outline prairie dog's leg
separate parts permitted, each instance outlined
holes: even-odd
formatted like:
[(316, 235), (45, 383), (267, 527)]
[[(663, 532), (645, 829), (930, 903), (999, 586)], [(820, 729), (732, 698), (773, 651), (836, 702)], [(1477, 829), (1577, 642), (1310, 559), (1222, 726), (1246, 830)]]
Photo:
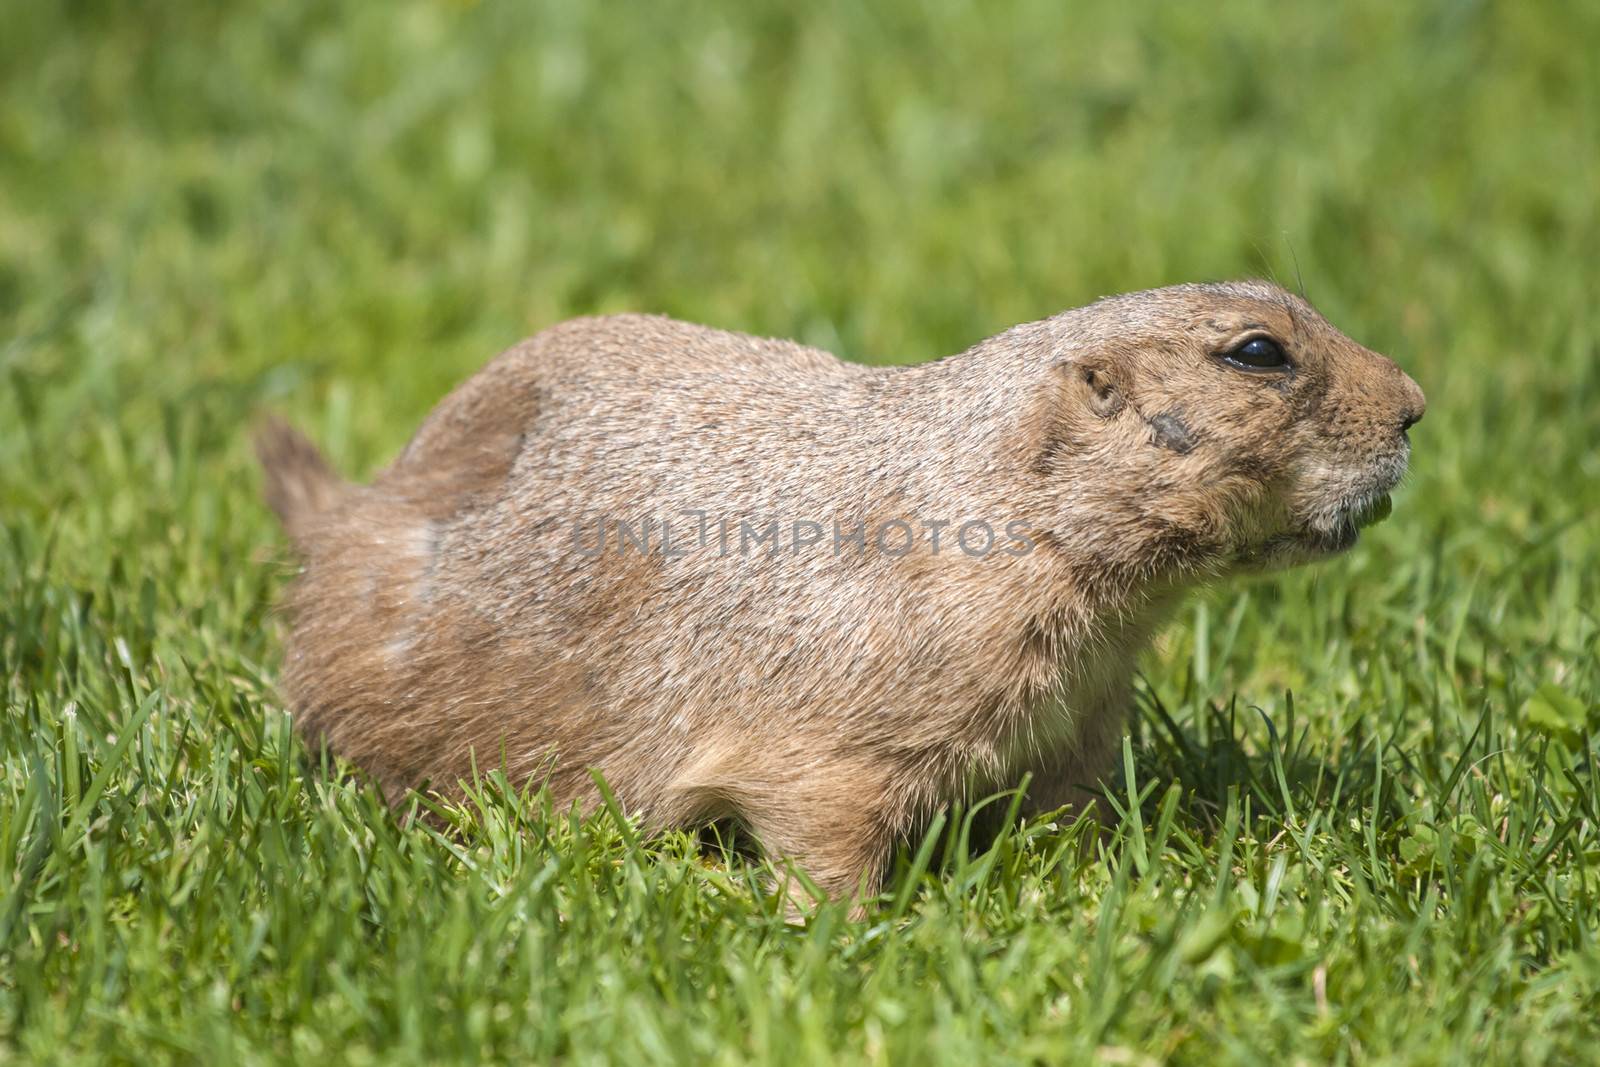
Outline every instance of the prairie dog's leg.
[[(786, 785), (758, 798), (747, 798), (739, 813), (760, 842), (765, 853), (775, 861), (792, 860), (834, 901), (847, 900), (859, 892), (861, 901), (879, 892), (899, 821), (878, 782), (864, 787), (858, 775), (819, 772), (816, 779)], [(797, 906), (810, 903), (797, 886), (790, 895)], [(864, 909), (859, 900), (851, 913), (858, 917)]]
[(1115, 815), (1100, 795), (1118, 781), (1121, 768), (1121, 743), (1125, 734), (1126, 715), (1118, 710), (1100, 708), (1086, 718), (1073, 743), (1053, 759), (1033, 768), (1033, 776), (1023, 808), (1026, 813), (1037, 814), (1068, 806), (1074, 814), (1088, 815), (1103, 824), (1115, 823)]

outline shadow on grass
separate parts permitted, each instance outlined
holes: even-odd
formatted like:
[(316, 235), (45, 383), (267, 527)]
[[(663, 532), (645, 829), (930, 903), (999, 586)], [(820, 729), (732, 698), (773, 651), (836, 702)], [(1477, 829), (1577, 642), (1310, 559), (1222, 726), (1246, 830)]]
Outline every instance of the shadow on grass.
[(1178, 719), (1150, 685), (1139, 686), (1124, 761), (1113, 778), (1096, 789), (1111, 817), (1099, 824), (1064, 811), (1022, 818), (1017, 797), (1026, 784), (971, 804), (953, 804), (938, 815), (934, 824), (899, 847), (884, 899), (904, 897), (909, 881), (931, 874), (960, 882), (965, 871), (992, 866), (1020, 848), (1040, 848), (1057, 862), (1096, 863), (1119, 856), (1130, 847), (1146, 862), (1143, 832), (1173, 820), (1201, 840), (1244, 833), (1264, 842), (1283, 832), (1360, 820), (1365, 825), (1392, 827), (1404, 822), (1409, 803), (1397, 790), (1419, 777), (1435, 796), (1449, 796), (1479, 736), (1475, 733), (1454, 760), (1420, 766), (1381, 737), (1371, 723), (1360, 723), (1334, 742), (1312, 740), (1313, 730), (1297, 717), (1292, 693), (1285, 693), (1285, 711), (1275, 718), (1235, 697), (1224, 703), (1206, 701)]
[[(1260, 819), (1278, 823), (1314, 808), (1329, 813), (1362, 810), (1364, 818), (1399, 816), (1392, 799), (1393, 776), (1381, 773), (1381, 759), (1388, 746), (1359, 721), (1337, 745), (1313, 744), (1311, 728), (1298, 721), (1293, 693), (1286, 691), (1284, 713), (1275, 720), (1257, 706), (1240, 704), (1237, 694), (1224, 704), (1206, 700), (1185, 723), (1180, 723), (1150, 685), (1138, 687), (1130, 732), (1142, 807), (1148, 814), (1173, 783), (1181, 787), (1180, 811), (1192, 824), (1213, 829), (1220, 828), (1230, 803)], [(1129, 797), (1126, 782), (1118, 781), (1117, 798), (1125, 808)]]

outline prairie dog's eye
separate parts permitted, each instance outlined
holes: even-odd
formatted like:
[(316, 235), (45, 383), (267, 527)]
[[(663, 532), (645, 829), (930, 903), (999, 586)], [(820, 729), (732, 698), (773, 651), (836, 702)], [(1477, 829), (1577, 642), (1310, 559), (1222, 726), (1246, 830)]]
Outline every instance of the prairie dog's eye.
[(1254, 371), (1282, 369), (1288, 367), (1289, 362), (1281, 346), (1271, 338), (1258, 336), (1248, 339), (1233, 349), (1223, 354), (1223, 360), (1237, 368)]

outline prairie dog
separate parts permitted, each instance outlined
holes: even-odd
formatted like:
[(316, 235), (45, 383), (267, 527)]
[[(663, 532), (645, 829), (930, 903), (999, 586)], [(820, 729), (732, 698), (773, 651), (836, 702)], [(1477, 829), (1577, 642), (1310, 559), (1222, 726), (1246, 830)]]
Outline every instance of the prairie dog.
[(1011, 788), (1031, 771), (1030, 808), (1089, 808), (1121, 742), (1135, 657), (1187, 589), (1214, 578), (1318, 560), (1348, 549), (1404, 473), (1424, 393), (1394, 362), (1347, 339), (1300, 298), (1264, 281), (1187, 285), (1123, 295), (1012, 328), (948, 359), (894, 369), (851, 364), (816, 349), (643, 315), (569, 320), (506, 351), (440, 402), (396, 460), (365, 487), (341, 482), (305, 439), (272, 423), (257, 442), (272, 503), (305, 564), (287, 599), (292, 630), (282, 679), (301, 729), (370, 771), (395, 799), (414, 786), (451, 792), (476, 764), (546, 781), (558, 803), (596, 803), (591, 769), (601, 772), (625, 808), (653, 829), (738, 818), (771, 854), (794, 859), (832, 897), (875, 891), (894, 841), (966, 788)]

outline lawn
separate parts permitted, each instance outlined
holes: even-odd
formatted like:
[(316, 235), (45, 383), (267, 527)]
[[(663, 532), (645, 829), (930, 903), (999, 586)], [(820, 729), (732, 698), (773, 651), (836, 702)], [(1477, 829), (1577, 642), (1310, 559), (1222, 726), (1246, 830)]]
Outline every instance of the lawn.
[[(338, 3), (6, 3), (0, 48), (0, 1063), (441, 1063), (483, 1059), (572, 1063), (1534, 1063), (1590, 1060), (1600, 1036), (1600, 155), (1600, 8), (1592, 4), (1111, 5), (823, 0), (806, 4)], [(1346, 333), (1398, 359), (1430, 396), (1396, 514), (1346, 557), (1311, 570), (1209, 590), (1181, 612), (1143, 663), (1116, 838), (1091, 846), (1069, 821), (1023, 823), (987, 848), (964, 844), (960, 810), (903, 850), (885, 895), (859, 923), (835, 906), (789, 925), (759, 859), (683, 834), (647, 841), (609, 813), (581, 822), (487, 776), (439, 821), (399, 819), (362, 779), (297, 740), (274, 685), (284, 630), (272, 607), (293, 565), (260, 496), (247, 438), (258, 412), (285, 412), (358, 476), (385, 462), (444, 391), (511, 342), (577, 313), (637, 309), (813, 343), (866, 362), (921, 361), (1111, 291), (1251, 274), (1303, 289)]]

